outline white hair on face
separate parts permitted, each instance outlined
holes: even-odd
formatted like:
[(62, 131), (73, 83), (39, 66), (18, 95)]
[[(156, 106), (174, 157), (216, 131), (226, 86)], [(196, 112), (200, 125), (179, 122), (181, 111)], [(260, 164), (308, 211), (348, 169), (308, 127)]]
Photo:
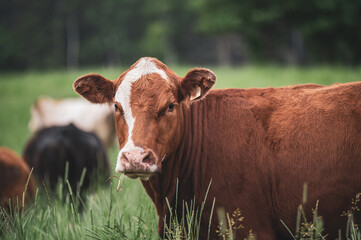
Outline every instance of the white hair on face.
[(125, 75), (123, 80), (119, 86), (117, 91), (115, 95), (115, 102), (120, 103), (123, 109), (124, 115), (125, 120), (128, 127), (128, 138), (126, 143), (124, 147), (120, 151), (118, 155), (117, 161), (116, 172), (121, 172), (124, 170), (120, 163), (120, 159), (124, 151), (134, 150), (134, 149), (138, 148), (138, 150), (145, 151), (135, 146), (131, 138), (134, 125), (135, 119), (132, 114), (132, 111), (130, 105), (130, 99), (132, 84), (138, 80), (144, 75), (152, 74), (153, 73), (157, 73), (164, 79), (168, 81), (168, 78), (165, 72), (157, 67), (155, 63), (149, 58), (143, 58), (139, 60), (136, 66)]

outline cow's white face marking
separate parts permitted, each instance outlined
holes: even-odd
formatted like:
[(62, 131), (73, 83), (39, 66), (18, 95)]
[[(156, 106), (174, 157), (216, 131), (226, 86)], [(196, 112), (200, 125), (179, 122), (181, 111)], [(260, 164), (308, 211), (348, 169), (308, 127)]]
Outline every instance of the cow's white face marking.
[(124, 168), (121, 164), (120, 160), (122, 153), (126, 151), (137, 150), (144, 153), (144, 149), (135, 146), (132, 139), (132, 133), (135, 121), (135, 119), (132, 114), (130, 103), (130, 99), (132, 84), (142, 77), (141, 76), (154, 73), (158, 73), (162, 78), (168, 81), (168, 78), (165, 72), (157, 67), (155, 63), (150, 59), (146, 58), (142, 58), (133, 69), (128, 72), (119, 86), (117, 91), (115, 95), (115, 102), (120, 103), (123, 109), (124, 115), (125, 120), (128, 127), (128, 138), (126, 143), (124, 147), (120, 151), (117, 158), (117, 162), (115, 172), (123, 172)]

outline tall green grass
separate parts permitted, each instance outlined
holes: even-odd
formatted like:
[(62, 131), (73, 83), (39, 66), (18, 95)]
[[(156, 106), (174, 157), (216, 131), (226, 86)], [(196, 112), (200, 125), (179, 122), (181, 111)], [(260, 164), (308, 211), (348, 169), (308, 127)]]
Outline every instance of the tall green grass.
[[(155, 208), (141, 185), (139, 181), (124, 179), (121, 191), (117, 191), (118, 180), (112, 177), (108, 182), (95, 184), (85, 195), (84, 199), (64, 193), (63, 189), (67, 187), (66, 181), (59, 185), (57, 191), (53, 192), (48, 191), (42, 184), (38, 185), (38, 190), (34, 202), (28, 205), (22, 214), (15, 213), (11, 220), (0, 223), (0, 239), (158, 239), (157, 230), (157, 218)], [(72, 84), (75, 79), (84, 74), (92, 72), (99, 73), (110, 79), (115, 79), (126, 68), (104, 68), (100, 69), (84, 69), (77, 71), (42, 71), (11, 73), (0, 73), (0, 146), (8, 146), (21, 155), (24, 146), (31, 134), (27, 127), (30, 117), (30, 107), (37, 97), (46, 95), (57, 98), (74, 97), (78, 96), (73, 92)], [(340, 67), (286, 68), (275, 66), (248, 66), (239, 68), (223, 68), (217, 67), (211, 68), (217, 76), (216, 88), (222, 88), (235, 87), (239, 88), (281, 86), (306, 83), (331, 84), (335, 82), (361, 81), (361, 68), (348, 69)], [(114, 147), (107, 152), (113, 168), (118, 149)], [(182, 77), (191, 67), (176, 66), (172, 69)], [(181, 224), (185, 226), (191, 222), (199, 221), (199, 214), (196, 219), (188, 215), (188, 220), (186, 219), (181, 223), (175, 221), (175, 226)], [(197, 227), (193, 224), (195, 232), (188, 234), (188, 239), (197, 238)], [(186, 212), (198, 211), (192, 206), (183, 206)], [(86, 202), (80, 213), (76, 206), (81, 204)], [(177, 235), (171, 235), (173, 230), (166, 233), (175, 239)]]
[[(21, 215), (17, 206), (13, 206), (12, 217), (6, 212), (1, 210), (0, 215), (4, 215), (6, 220), (0, 223), (0, 239), (100, 239), (158, 239), (156, 215), (153, 205), (145, 193), (136, 182), (126, 181), (123, 184), (124, 190), (117, 192), (115, 187), (118, 181), (114, 180), (110, 180), (109, 185), (105, 187), (100, 184), (94, 185), (83, 200), (73, 194), (68, 186), (66, 181), (59, 184), (57, 190), (53, 192), (49, 191), (42, 186), (40, 186), (33, 203), (29, 205)], [(77, 208), (80, 204), (85, 204), (83, 211)], [(67, 194), (63, 189), (68, 189)]]

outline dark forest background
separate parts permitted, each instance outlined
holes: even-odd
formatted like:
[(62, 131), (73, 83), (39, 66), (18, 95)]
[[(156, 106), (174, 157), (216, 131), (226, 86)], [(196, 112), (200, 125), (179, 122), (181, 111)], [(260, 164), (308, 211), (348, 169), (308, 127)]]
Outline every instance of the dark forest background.
[(0, 71), (8, 71), (29, 69), (66, 68), (73, 68), (100, 65), (104, 66), (121, 65), (129, 65), (142, 56), (152, 56), (172, 64), (217, 64), (227, 66), (249, 63), (274, 63), (292, 65), (328, 64), (359, 65), (361, 61), (361, 0), (195, 0), (13, 0), (0, 2)]

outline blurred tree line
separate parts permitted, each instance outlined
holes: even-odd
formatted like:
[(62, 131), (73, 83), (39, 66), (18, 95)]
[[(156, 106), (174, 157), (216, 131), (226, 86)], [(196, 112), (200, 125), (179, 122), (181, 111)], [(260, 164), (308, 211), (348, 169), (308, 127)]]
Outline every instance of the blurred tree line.
[(361, 0), (295, 0), (289, 1), (277, 0), (104, 0), (13, 0), (0, 2), (0, 70), (13, 70), (33, 68), (48, 68), (65, 67), (72, 68), (80, 66), (130, 64), (142, 56), (154, 56), (168, 63), (212, 64), (231, 65), (249, 62), (273, 62), (289, 64), (333, 63), (342, 64), (359, 64), (361, 60)]

